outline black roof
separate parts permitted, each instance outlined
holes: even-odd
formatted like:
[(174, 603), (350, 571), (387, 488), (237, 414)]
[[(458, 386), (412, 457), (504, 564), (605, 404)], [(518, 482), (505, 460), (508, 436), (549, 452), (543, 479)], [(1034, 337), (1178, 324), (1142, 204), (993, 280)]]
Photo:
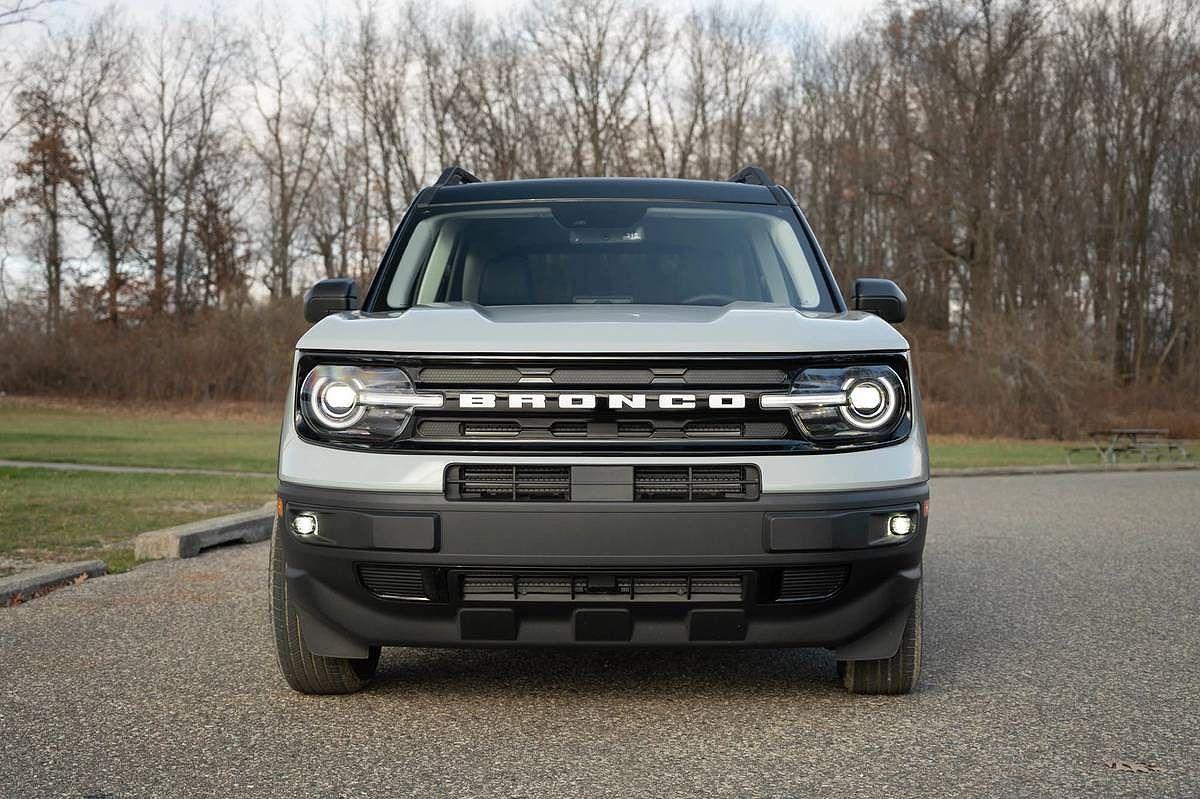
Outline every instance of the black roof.
[(439, 186), (426, 190), (431, 196), (418, 199), (432, 205), (520, 200), (571, 199), (635, 199), (738, 203), (776, 204), (778, 199), (768, 186), (737, 182), (648, 178), (560, 178), (475, 182)]

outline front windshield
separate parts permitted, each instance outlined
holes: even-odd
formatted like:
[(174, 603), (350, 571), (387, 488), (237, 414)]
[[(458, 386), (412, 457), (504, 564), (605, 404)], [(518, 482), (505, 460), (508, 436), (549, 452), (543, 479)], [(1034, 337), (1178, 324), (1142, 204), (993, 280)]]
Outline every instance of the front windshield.
[(719, 306), (742, 301), (830, 311), (827, 290), (789, 209), (748, 205), (728, 206), (574, 201), (542, 204), (496, 206), (433, 213), (416, 224), (384, 294), (389, 308), (464, 302), (487, 306), (594, 304), (630, 304)]

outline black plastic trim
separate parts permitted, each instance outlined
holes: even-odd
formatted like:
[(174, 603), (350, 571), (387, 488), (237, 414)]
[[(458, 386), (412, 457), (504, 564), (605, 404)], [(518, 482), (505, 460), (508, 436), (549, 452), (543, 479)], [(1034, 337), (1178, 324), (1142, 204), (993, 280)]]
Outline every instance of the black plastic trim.
[(279, 483), (277, 493), (288, 505), (295, 504), (298, 510), (316, 509), (360, 513), (435, 515), (449, 513), (478, 514), (479, 518), (527, 513), (612, 514), (706, 514), (755, 515), (769, 520), (771, 514), (909, 508), (926, 500), (929, 494), (928, 481), (916, 480), (906, 484), (867, 489), (809, 492), (763, 492), (755, 502), (699, 503), (682, 501), (668, 502), (530, 502), (484, 501), (464, 503), (447, 499), (442, 492), (371, 491), (313, 486), (286, 482)]
[[(908, 610), (920, 582), (926, 519), (915, 534), (893, 545), (782, 552), (764, 551), (763, 510), (781, 513), (817, 513), (836, 518), (855, 508), (865, 511), (924, 502), (929, 486), (923, 483), (867, 490), (763, 495), (761, 503), (700, 508), (684, 503), (595, 503), (567, 506), (482, 503), (466, 508), (446, 502), (440, 495), (353, 491), (281, 484), (278, 490), (288, 510), (330, 506), (359, 513), (435, 513), (441, 519), (446, 545), (440, 552), (404, 552), (317, 545), (286, 534), (281, 540), (288, 567), (288, 589), (301, 611), (324, 624), (347, 645), (524, 646), (593, 644), (595, 639), (573, 632), (573, 613), (602, 608), (626, 613), (632, 627), (604, 640), (616, 645), (676, 646), (700, 645), (848, 647), (870, 635), (874, 646), (855, 649), (855, 658), (884, 658), (894, 653), (898, 635), (878, 637), (874, 632)], [(740, 605), (724, 605), (729, 616), (711, 636), (693, 634), (694, 613), (713, 613), (721, 604), (601, 601), (465, 603), (453, 594), (452, 573), (464, 571), (616, 575), (691, 572), (753, 573), (753, 585)], [(427, 599), (409, 600), (377, 597), (363, 586), (358, 575), (360, 563), (420, 569)], [(830, 568), (848, 566), (847, 578), (833, 594), (797, 601), (779, 601), (786, 569), (793, 568)], [(470, 617), (479, 627), (470, 634), (459, 624), (468, 608), (497, 618)]]

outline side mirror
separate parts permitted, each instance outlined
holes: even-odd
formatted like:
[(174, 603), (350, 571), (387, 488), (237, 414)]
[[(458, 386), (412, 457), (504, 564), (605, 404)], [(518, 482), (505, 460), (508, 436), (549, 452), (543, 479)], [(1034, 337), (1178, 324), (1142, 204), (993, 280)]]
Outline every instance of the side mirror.
[(905, 321), (907, 314), (907, 298), (897, 284), (890, 280), (875, 278), (860, 278), (855, 281), (853, 303), (855, 309), (877, 315), (889, 323), (899, 323)]
[(358, 307), (356, 282), (348, 278), (332, 278), (318, 281), (304, 294), (304, 315), (308, 322), (315, 323), (332, 314), (350, 310), (354, 310)]

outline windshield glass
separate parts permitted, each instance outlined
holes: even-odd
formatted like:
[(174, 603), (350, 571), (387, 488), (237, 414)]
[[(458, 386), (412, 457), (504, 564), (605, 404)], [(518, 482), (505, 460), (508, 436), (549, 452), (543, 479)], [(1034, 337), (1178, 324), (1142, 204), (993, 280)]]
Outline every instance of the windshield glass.
[(828, 293), (790, 209), (747, 205), (725, 207), (627, 202), (562, 202), (542, 204), (496, 206), (433, 213), (416, 224), (384, 294), (389, 308), (460, 302), (491, 306), (587, 304), (721, 305), (741, 301), (787, 305), (802, 309), (831, 309)]

